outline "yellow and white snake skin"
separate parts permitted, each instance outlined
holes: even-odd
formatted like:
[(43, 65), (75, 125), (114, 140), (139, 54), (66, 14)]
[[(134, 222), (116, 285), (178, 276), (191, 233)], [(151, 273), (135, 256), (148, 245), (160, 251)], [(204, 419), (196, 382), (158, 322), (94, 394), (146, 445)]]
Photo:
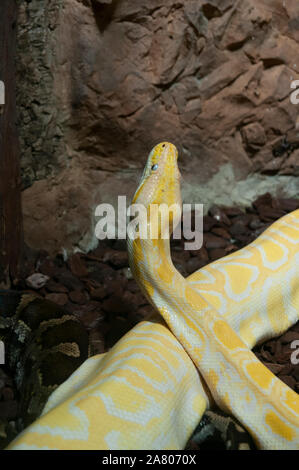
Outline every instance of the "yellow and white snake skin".
[[(65, 382), (51, 395), (40, 418), (30, 426), (9, 445), (9, 449), (182, 449), (205, 411), (215, 402), (224, 410), (234, 415), (252, 435), (258, 447), (262, 449), (299, 449), (299, 396), (273, 375), (254, 355), (250, 350), (256, 343), (282, 333), (299, 319), (299, 209), (274, 223), (255, 241), (246, 247), (207, 266), (185, 279), (175, 270), (170, 257), (169, 240), (155, 239), (128, 239), (128, 249), (131, 268), (138, 283), (160, 314), (135, 326), (106, 354), (91, 357)], [(141, 182), (133, 200), (148, 207), (152, 203), (180, 203), (180, 187), (176, 148), (172, 144), (162, 143), (155, 147), (150, 154)]]

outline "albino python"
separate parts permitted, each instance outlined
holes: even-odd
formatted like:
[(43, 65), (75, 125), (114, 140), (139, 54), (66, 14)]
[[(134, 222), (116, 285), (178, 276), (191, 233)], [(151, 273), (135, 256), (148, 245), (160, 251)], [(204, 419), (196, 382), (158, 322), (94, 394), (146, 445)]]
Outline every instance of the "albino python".
[[(129, 332), (107, 353), (89, 358), (61, 385), (51, 395), (40, 417), (24, 431), (9, 445), (9, 449), (182, 449), (206, 410), (217, 404), (222, 410), (235, 416), (251, 435), (257, 447), (261, 449), (299, 449), (299, 399), (297, 394), (273, 375), (255, 356), (250, 350), (256, 343), (281, 334), (299, 319), (299, 209), (276, 222), (248, 246), (201, 269), (185, 280), (172, 264), (168, 239), (141, 239), (136, 232), (128, 238), (128, 250), (131, 269), (142, 290), (158, 311), (155, 316), (138, 324)], [(144, 204), (148, 211), (151, 204), (180, 204), (180, 178), (177, 162), (177, 150), (171, 143), (160, 143), (150, 153), (140, 185), (132, 202)], [(160, 235), (163, 228), (158, 218), (158, 226), (152, 228), (153, 221), (146, 223), (146, 232), (156, 227)]]

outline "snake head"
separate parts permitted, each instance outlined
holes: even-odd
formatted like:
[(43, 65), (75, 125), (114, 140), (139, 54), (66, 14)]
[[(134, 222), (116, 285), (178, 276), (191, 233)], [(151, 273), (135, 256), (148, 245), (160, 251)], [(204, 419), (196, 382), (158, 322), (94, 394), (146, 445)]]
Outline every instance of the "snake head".
[[(132, 204), (139, 204), (145, 207), (148, 215), (152, 214), (156, 211), (168, 212), (168, 220), (159, 216), (159, 221), (153, 229), (158, 229), (158, 234), (159, 238), (165, 227), (163, 227), (163, 222), (171, 230), (175, 227), (180, 220), (181, 216), (181, 203), (180, 180), (180, 174), (177, 163), (178, 155), (176, 147), (172, 144), (168, 142), (162, 142), (154, 147), (150, 153), (138, 188), (133, 198)], [(156, 223), (152, 221), (147, 223), (153, 225)], [(148, 221), (151, 219), (148, 216)]]

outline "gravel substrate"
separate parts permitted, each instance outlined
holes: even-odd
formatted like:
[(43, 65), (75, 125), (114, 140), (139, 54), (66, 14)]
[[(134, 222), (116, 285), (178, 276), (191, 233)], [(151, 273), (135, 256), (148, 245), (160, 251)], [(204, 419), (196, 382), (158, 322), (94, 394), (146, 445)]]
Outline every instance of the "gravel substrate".
[[(153, 310), (141, 293), (128, 268), (128, 260), (125, 241), (120, 240), (100, 242), (97, 249), (87, 254), (76, 253), (66, 261), (61, 254), (51, 259), (45, 251), (34, 252), (27, 250), (21, 279), (16, 287), (19, 290), (33, 291), (44, 297), (57, 303), (80, 318), (89, 333), (92, 354), (102, 353), (110, 349), (123, 335)], [(204, 245), (200, 250), (187, 252), (183, 248), (184, 240), (171, 240), (173, 263), (185, 277), (209, 263), (243, 247), (255, 239), (274, 221), (287, 213), (299, 208), (299, 199), (273, 199), (270, 194), (265, 194), (257, 199), (246, 211), (235, 207), (226, 208), (214, 206), (204, 218)], [(269, 369), (295, 391), (299, 394), (299, 365), (292, 365), (290, 359), (293, 350), (289, 345), (295, 340), (299, 340), (299, 322), (279, 337), (268, 341), (254, 349), (255, 354)], [(11, 430), (16, 427), (18, 416), (18, 398), (11, 375), (5, 367), (0, 367), (0, 440), (5, 437), (5, 430), (9, 422)]]

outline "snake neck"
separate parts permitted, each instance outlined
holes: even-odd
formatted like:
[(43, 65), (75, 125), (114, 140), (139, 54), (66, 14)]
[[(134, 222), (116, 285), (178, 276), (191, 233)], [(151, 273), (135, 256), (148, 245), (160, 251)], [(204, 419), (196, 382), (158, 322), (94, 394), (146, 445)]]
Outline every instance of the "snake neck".
[(183, 286), (185, 283), (185, 279), (176, 269), (173, 264), (171, 257), (169, 239), (159, 239), (155, 240), (149, 239), (143, 240), (137, 239), (135, 240), (128, 240), (128, 248), (129, 262), (132, 273), (144, 295), (148, 298), (152, 305), (161, 313), (162, 301), (166, 294), (167, 302), (171, 301), (172, 295), (172, 287), (178, 285)]
[[(274, 435), (282, 440), (280, 444), (288, 448), (288, 439), (293, 442), (299, 440), (298, 419), (299, 400), (297, 394), (272, 374), (255, 356), (215, 308), (208, 303), (196, 290), (175, 268), (171, 260), (169, 240), (153, 240), (149, 238), (145, 240), (139, 238), (128, 243), (129, 262), (134, 276), (146, 296), (163, 317), (171, 331), (182, 345), (202, 375), (209, 389), (214, 391), (213, 397), (220, 408), (235, 415), (254, 437), (259, 448), (269, 448)], [(262, 429), (265, 419), (268, 424), (268, 429)]]

